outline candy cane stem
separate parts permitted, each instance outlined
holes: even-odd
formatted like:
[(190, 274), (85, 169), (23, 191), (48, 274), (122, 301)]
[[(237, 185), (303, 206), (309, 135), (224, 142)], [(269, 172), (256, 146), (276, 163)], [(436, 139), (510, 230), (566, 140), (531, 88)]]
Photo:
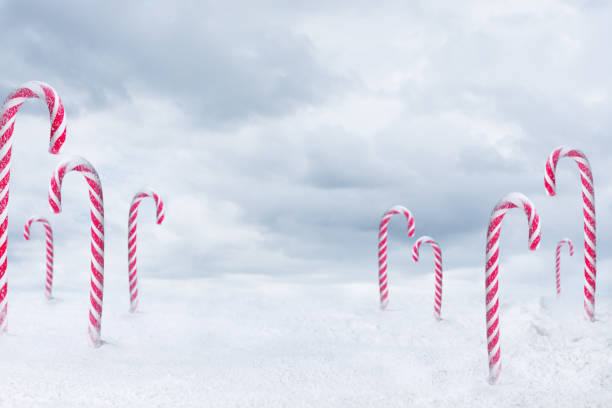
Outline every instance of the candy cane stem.
[(16, 116), (22, 104), (28, 99), (37, 98), (46, 102), (49, 111), (51, 124), (49, 150), (53, 154), (57, 154), (65, 141), (66, 133), (66, 124), (63, 104), (57, 92), (50, 86), (42, 82), (34, 81), (23, 84), (9, 95), (0, 108), (0, 332), (7, 332), (7, 314), (8, 310), (7, 299), (8, 283), (7, 272), (8, 215), (10, 167), (12, 148), (12, 137)]
[(30, 235), (30, 227), (33, 222), (40, 222), (45, 229), (46, 234), (46, 268), (45, 291), (45, 295), (47, 299), (52, 299), (53, 273), (53, 259), (54, 255), (53, 240), (53, 233), (49, 222), (45, 217), (33, 216), (24, 224), (24, 238), (29, 241)]
[(441, 320), (442, 290), (442, 253), (439, 244), (432, 238), (428, 236), (421, 236), (416, 242), (413, 247), (413, 258), (416, 263), (419, 259), (419, 251), (421, 244), (426, 243), (431, 245), (434, 253), (435, 267), (435, 285), (434, 308), (434, 315), (437, 320)]
[(555, 259), (556, 281), (556, 285), (557, 297), (559, 297), (561, 293), (560, 274), (560, 254), (561, 248), (563, 244), (567, 243), (569, 247), (570, 256), (574, 256), (574, 248), (570, 238), (566, 238), (559, 241), (556, 248)]
[(499, 263), (499, 240), (502, 220), (507, 211), (513, 208), (522, 208), (527, 216), (529, 228), (529, 249), (534, 251), (538, 248), (541, 238), (539, 217), (535, 207), (527, 197), (520, 193), (510, 193), (497, 203), (491, 214), (487, 234), (485, 278), (487, 343), (489, 362), (489, 382), (492, 384), (496, 383), (501, 372), (501, 351), (499, 341), (500, 334), (499, 319), (499, 304), (498, 285)]
[(378, 256), (379, 274), (379, 279), (380, 301), (381, 309), (385, 310), (389, 301), (388, 296), (389, 296), (387, 272), (387, 236), (388, 224), (391, 217), (396, 214), (404, 214), (408, 224), (408, 236), (413, 237), (415, 230), (415, 224), (414, 219), (410, 211), (406, 208), (400, 205), (395, 205), (389, 209), (384, 213), (380, 223), (379, 230)]
[(101, 337), (101, 323), (103, 302), (104, 280), (104, 209), (102, 188), (99, 176), (96, 170), (86, 159), (77, 156), (64, 160), (57, 166), (51, 179), (49, 190), (49, 202), (52, 209), (55, 213), (61, 212), (61, 189), (64, 176), (69, 172), (74, 171), (82, 173), (88, 185), (89, 190), (91, 226), (90, 230), (91, 244), (91, 273), (89, 323), (88, 329), (90, 340), (93, 346), (98, 347), (102, 344)]
[(548, 195), (553, 196), (556, 194), (556, 169), (559, 160), (564, 157), (568, 157), (574, 160), (578, 166), (580, 173), (582, 188), (583, 210), (584, 238), (584, 274), (585, 278), (584, 291), (584, 315), (587, 320), (594, 321), (596, 284), (596, 221), (593, 177), (590, 164), (584, 153), (579, 150), (564, 146), (560, 146), (550, 154), (546, 163), (544, 182)]
[(152, 197), (156, 203), (157, 224), (161, 225), (165, 216), (165, 209), (164, 204), (160, 196), (152, 189), (145, 188), (138, 192), (133, 199), (130, 208), (128, 223), (128, 256), (130, 305), (130, 312), (135, 312), (138, 306), (138, 296), (139, 292), (138, 288), (137, 269), (136, 243), (137, 237), (137, 222), (138, 208), (141, 201), (147, 197)]

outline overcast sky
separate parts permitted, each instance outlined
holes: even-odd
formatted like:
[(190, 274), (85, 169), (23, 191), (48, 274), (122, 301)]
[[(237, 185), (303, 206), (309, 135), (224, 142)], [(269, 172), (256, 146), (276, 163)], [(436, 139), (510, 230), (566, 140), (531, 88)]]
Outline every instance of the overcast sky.
[[(213, 1), (91, 2), (4, 0), (0, 5), (1, 26), (0, 93), (4, 96), (27, 80), (43, 80), (55, 87), (65, 102), (69, 130), (62, 154), (82, 154), (96, 166), (102, 178), (107, 216), (107, 277), (122, 279), (127, 275), (127, 213), (132, 196), (142, 185), (157, 189), (168, 205), (164, 226), (155, 226), (152, 202), (143, 201), (139, 221), (139, 267), (143, 276), (182, 277), (234, 273), (317, 276), (336, 280), (377, 279), (377, 228), (382, 212), (397, 203), (414, 211), (417, 236), (407, 239), (405, 221), (397, 216), (390, 225), (390, 276), (433, 272), (433, 260), (424, 255), (416, 266), (408, 256), (415, 238), (429, 234), (441, 244), (446, 269), (483, 268), (487, 221), (494, 204), (508, 192), (519, 191), (531, 198), (541, 214), (543, 241), (538, 253), (528, 253), (526, 216), (517, 210), (507, 216), (502, 229), (501, 266), (509, 275), (538, 277), (553, 289), (553, 250), (559, 239), (569, 236), (579, 250), (573, 260), (565, 259), (571, 274), (581, 277), (582, 220), (579, 177), (576, 165), (566, 159), (559, 164), (557, 198), (546, 197), (543, 180), (546, 157), (562, 143), (583, 150), (592, 163), (595, 181), (600, 288), (610, 288), (612, 168), (610, 157), (612, 69), (612, 6), (602, 1), (435, 2), (371, 2), (367, 1), (307, 2), (221, 2)], [(9, 226), (9, 279), (27, 274), (34, 283), (40, 247), (21, 238), (22, 225), (31, 214), (47, 215), (56, 229), (57, 261), (65, 276), (88, 273), (88, 207), (85, 183), (74, 174), (65, 180), (63, 214), (51, 215), (46, 194), (52, 171), (61, 158), (47, 154), (49, 120), (44, 104), (30, 100), (17, 118), (12, 169)]]

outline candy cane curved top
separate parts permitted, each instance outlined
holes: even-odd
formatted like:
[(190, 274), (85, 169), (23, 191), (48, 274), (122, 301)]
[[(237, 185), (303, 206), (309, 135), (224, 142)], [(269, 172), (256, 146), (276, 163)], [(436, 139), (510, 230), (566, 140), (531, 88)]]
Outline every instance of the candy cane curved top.
[(555, 260), (556, 280), (556, 285), (557, 295), (560, 295), (561, 291), (560, 280), (560, 255), (561, 247), (566, 243), (568, 244), (570, 253), (570, 257), (574, 255), (574, 248), (572, 242), (568, 237), (559, 241), (556, 248)]
[(415, 221), (410, 211), (406, 208), (400, 205), (395, 205), (389, 209), (384, 213), (380, 223), (379, 230), (378, 258), (379, 270), (379, 282), (381, 307), (384, 311), (388, 304), (388, 297), (389, 293), (388, 289), (387, 268), (387, 237), (388, 223), (391, 217), (396, 214), (403, 214), (407, 220), (408, 226), (408, 236), (411, 237), (415, 234)]
[(52, 209), (55, 213), (61, 212), (61, 188), (64, 177), (68, 172), (75, 171), (82, 173), (89, 187), (91, 227), (91, 280), (89, 322), (89, 334), (92, 344), (97, 347), (102, 344), (100, 338), (104, 283), (104, 211), (102, 187), (97, 171), (87, 160), (81, 157), (74, 157), (62, 161), (56, 168), (50, 182), (49, 193), (49, 202)]
[(568, 157), (573, 159), (579, 167), (582, 187), (583, 211), (584, 233), (584, 273), (585, 277), (584, 294), (584, 312), (587, 319), (593, 321), (594, 317), (596, 285), (596, 220), (593, 178), (590, 163), (584, 154), (579, 150), (564, 146), (555, 149), (550, 155), (546, 163), (544, 182), (547, 193), (551, 196), (554, 196), (556, 192), (556, 179), (555, 177), (556, 169), (559, 159), (563, 157)]
[(160, 196), (153, 189), (145, 188), (138, 192), (133, 199), (130, 208), (128, 224), (128, 254), (129, 276), (130, 302), (130, 312), (134, 312), (137, 308), (138, 304), (138, 296), (137, 263), (136, 249), (137, 231), (137, 222), (138, 208), (140, 203), (145, 197), (153, 197), (156, 206), (157, 224), (161, 225), (165, 216), (165, 206)]
[(46, 268), (45, 291), (45, 295), (47, 299), (52, 299), (53, 271), (53, 258), (54, 254), (53, 241), (53, 235), (51, 226), (49, 222), (46, 218), (38, 216), (33, 216), (24, 224), (24, 238), (29, 241), (30, 235), (30, 227), (33, 222), (40, 222), (45, 229), (46, 237)]
[(434, 316), (439, 320), (441, 319), (440, 315), (442, 298), (442, 253), (439, 244), (432, 238), (428, 236), (421, 236), (414, 244), (412, 251), (413, 258), (416, 263), (419, 259), (419, 251), (421, 244), (426, 243), (431, 245), (433, 249), (435, 262), (435, 287), (434, 310)]
[(8, 212), (10, 168), (10, 163), (12, 148), (12, 136), (14, 128), (16, 114), (23, 103), (30, 98), (38, 98), (45, 101), (49, 110), (51, 123), (49, 152), (56, 155), (65, 141), (66, 133), (66, 124), (63, 104), (57, 92), (50, 86), (42, 82), (32, 81), (22, 85), (12, 92), (2, 104), (0, 118), (0, 332), (5, 332), (7, 328), (7, 277), (6, 272), (7, 266)]
[(498, 293), (499, 253), (499, 240), (502, 220), (507, 211), (513, 208), (522, 208), (527, 216), (529, 228), (529, 249), (534, 250), (538, 248), (541, 238), (541, 234), (539, 218), (535, 207), (527, 197), (520, 193), (510, 193), (497, 203), (491, 214), (487, 234), (486, 259), (486, 278), (485, 282), (486, 292), (486, 310), (487, 342), (489, 362), (489, 380), (493, 385), (499, 377), (501, 370), (500, 348), (499, 341), (500, 332), (499, 323), (499, 297)]
[[(2, 115), (0, 121), (0, 136), (3, 147), (10, 140), (14, 127), (15, 117), (22, 104), (29, 98), (38, 98), (45, 101), (49, 109), (51, 125), (49, 151), (50, 153), (57, 154), (65, 141), (66, 133), (66, 125), (64, 108), (61, 99), (53, 87), (43, 82), (37, 81), (30, 81), (22, 85), (10, 94), (4, 102), (1, 109)], [(3, 158), (7, 153), (3, 151)]]

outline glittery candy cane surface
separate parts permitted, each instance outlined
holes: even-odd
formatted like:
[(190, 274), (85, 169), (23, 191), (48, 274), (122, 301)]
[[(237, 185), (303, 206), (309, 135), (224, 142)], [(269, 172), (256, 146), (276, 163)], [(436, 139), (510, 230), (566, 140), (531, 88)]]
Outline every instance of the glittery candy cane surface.
[(33, 216), (24, 224), (24, 238), (29, 241), (30, 237), (30, 230), (32, 223), (37, 222), (41, 223), (45, 229), (46, 243), (46, 267), (45, 290), (45, 295), (47, 299), (52, 299), (53, 273), (53, 259), (54, 255), (53, 238), (53, 233), (49, 222), (45, 217)]
[(567, 244), (569, 248), (570, 256), (574, 256), (574, 248), (572, 242), (568, 237), (559, 241), (556, 248), (555, 257), (556, 284), (556, 290), (558, 297), (561, 293), (560, 272), (560, 256), (561, 248), (563, 244)]
[(408, 236), (411, 237), (415, 234), (415, 224), (414, 219), (410, 211), (406, 208), (400, 205), (395, 205), (384, 213), (380, 223), (379, 230), (378, 256), (379, 274), (380, 305), (383, 310), (387, 307), (389, 300), (389, 296), (387, 272), (387, 236), (388, 224), (391, 217), (396, 214), (403, 214), (407, 220), (408, 226)]
[(497, 381), (501, 372), (501, 352), (499, 342), (500, 333), (498, 281), (499, 267), (499, 241), (502, 221), (507, 211), (513, 208), (522, 208), (526, 215), (529, 227), (529, 249), (534, 250), (538, 248), (541, 238), (540, 221), (535, 207), (527, 197), (520, 193), (510, 193), (497, 203), (491, 214), (487, 234), (485, 276), (487, 344), (489, 363), (489, 381), (493, 384)]
[(12, 137), (16, 116), (22, 104), (28, 99), (37, 98), (46, 102), (50, 115), (51, 126), (49, 148), (50, 153), (57, 154), (65, 141), (66, 133), (66, 124), (63, 104), (57, 92), (50, 86), (42, 82), (33, 81), (24, 84), (19, 87), (8, 96), (0, 109), (0, 332), (5, 332), (7, 328), (7, 313), (8, 309), (7, 300), (8, 283), (7, 276), (8, 214), (10, 167), (12, 148)]
[(590, 163), (584, 154), (579, 150), (563, 146), (557, 148), (550, 154), (546, 163), (544, 181), (545, 187), (548, 195), (553, 196), (556, 194), (556, 169), (559, 160), (564, 157), (568, 157), (574, 160), (578, 166), (580, 173), (582, 188), (583, 212), (584, 236), (584, 275), (585, 279), (584, 290), (584, 310), (585, 318), (591, 321), (595, 320), (594, 319), (596, 284), (596, 276), (597, 272), (596, 263), (596, 220), (593, 178)]
[(434, 253), (435, 277), (434, 311), (434, 315), (439, 321), (441, 318), (442, 294), (443, 273), (442, 264), (442, 253), (439, 244), (432, 238), (428, 236), (423, 236), (418, 238), (413, 247), (412, 253), (414, 261), (418, 263), (419, 257), (419, 252), (420, 246), (424, 243), (431, 245)]
[(156, 208), (157, 224), (161, 225), (165, 216), (165, 206), (160, 196), (153, 189), (143, 189), (136, 194), (133, 199), (130, 208), (128, 223), (128, 255), (129, 277), (130, 305), (130, 311), (133, 312), (138, 308), (138, 294), (139, 296), (137, 273), (137, 222), (138, 208), (142, 200), (147, 197), (153, 198)]
[(91, 342), (96, 347), (101, 345), (101, 323), (103, 302), (104, 280), (104, 208), (101, 184), (97, 171), (86, 159), (79, 157), (73, 157), (63, 161), (57, 166), (51, 179), (49, 190), (49, 202), (52, 209), (55, 213), (61, 212), (61, 187), (65, 175), (72, 171), (80, 172), (84, 177), (89, 187), (91, 230), (91, 271), (89, 325), (88, 329)]

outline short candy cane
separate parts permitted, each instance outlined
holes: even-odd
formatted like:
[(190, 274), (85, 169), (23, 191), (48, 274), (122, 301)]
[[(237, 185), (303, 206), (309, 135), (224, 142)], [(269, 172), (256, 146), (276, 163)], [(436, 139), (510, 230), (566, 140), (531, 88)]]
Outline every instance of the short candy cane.
[(0, 109), (0, 332), (7, 332), (7, 292), (8, 288), (6, 271), (7, 270), (8, 212), (10, 167), (12, 148), (12, 136), (17, 112), (23, 103), (29, 98), (39, 98), (46, 102), (50, 115), (51, 127), (50, 134), (49, 153), (57, 154), (65, 141), (66, 133), (66, 123), (62, 101), (56, 91), (50, 86), (42, 82), (32, 81), (24, 84), (19, 87), (8, 96)]
[(574, 256), (574, 248), (570, 238), (566, 238), (559, 241), (556, 248), (555, 262), (556, 276), (556, 284), (557, 296), (559, 296), (561, 292), (560, 277), (560, 254), (561, 248), (563, 244), (567, 243), (569, 247), (570, 256)]
[(439, 320), (441, 319), (440, 312), (441, 314), (442, 294), (442, 281), (443, 277), (442, 272), (442, 254), (438, 243), (432, 238), (428, 236), (421, 236), (416, 242), (413, 247), (412, 252), (414, 261), (418, 263), (419, 257), (419, 251), (421, 244), (426, 243), (431, 245), (434, 253), (435, 267), (435, 286), (434, 309), (434, 316)]
[(555, 149), (550, 155), (546, 163), (544, 181), (547, 194), (553, 197), (556, 193), (556, 168), (559, 160), (563, 157), (568, 157), (574, 160), (578, 166), (580, 172), (582, 188), (583, 210), (584, 236), (584, 274), (585, 278), (584, 291), (584, 315), (587, 320), (594, 321), (596, 282), (596, 222), (593, 177), (590, 164), (585, 155), (579, 150), (563, 146)]
[(381, 220), (379, 228), (378, 260), (379, 268), (379, 284), (381, 308), (384, 310), (387, 306), (389, 301), (388, 299), (389, 293), (388, 289), (387, 268), (387, 236), (388, 224), (391, 217), (396, 214), (402, 214), (405, 216), (408, 223), (408, 236), (413, 237), (415, 230), (415, 224), (414, 219), (410, 211), (406, 208), (400, 205), (395, 205), (385, 212)]
[(62, 161), (56, 168), (50, 182), (49, 195), (49, 202), (52, 209), (55, 213), (61, 212), (61, 189), (64, 176), (71, 171), (76, 171), (82, 173), (89, 187), (91, 227), (90, 231), (91, 237), (91, 274), (89, 324), (88, 330), (91, 342), (96, 348), (102, 344), (100, 336), (104, 285), (104, 209), (102, 187), (97, 171), (87, 160), (81, 157), (74, 157)]
[(53, 271), (53, 260), (54, 254), (52, 229), (47, 219), (43, 217), (35, 216), (27, 221), (24, 226), (24, 238), (29, 241), (30, 237), (30, 227), (33, 222), (40, 222), (45, 229), (46, 237), (46, 269), (45, 292), (46, 299), (52, 299)]
[(486, 257), (486, 278), (485, 282), (486, 292), (486, 312), (487, 342), (489, 362), (489, 381), (492, 385), (497, 381), (501, 372), (501, 364), (499, 338), (500, 334), (499, 321), (499, 297), (498, 293), (499, 253), (499, 240), (502, 220), (507, 211), (513, 208), (522, 208), (527, 216), (529, 227), (529, 249), (534, 251), (538, 248), (541, 238), (539, 217), (535, 207), (527, 197), (520, 193), (510, 193), (497, 203), (491, 214), (487, 234)]
[(138, 192), (133, 199), (130, 208), (128, 224), (128, 254), (129, 276), (130, 306), (130, 312), (136, 311), (138, 304), (138, 297), (137, 260), (136, 252), (137, 228), (137, 222), (138, 208), (141, 201), (148, 196), (154, 199), (156, 206), (157, 224), (161, 225), (165, 216), (165, 209), (164, 204), (160, 196), (152, 189), (145, 188)]

